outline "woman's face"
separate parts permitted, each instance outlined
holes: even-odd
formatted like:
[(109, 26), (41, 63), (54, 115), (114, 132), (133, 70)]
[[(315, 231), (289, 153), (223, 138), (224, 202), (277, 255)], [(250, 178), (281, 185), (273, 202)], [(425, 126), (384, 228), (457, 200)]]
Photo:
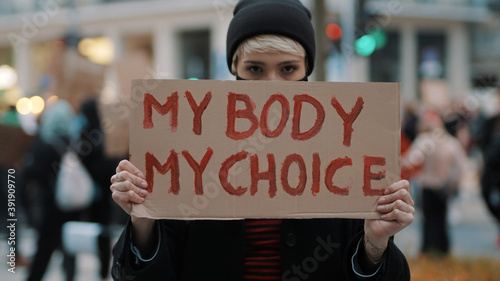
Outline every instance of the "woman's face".
[(251, 53), (249, 54), (243, 54), (238, 60), (236, 67), (236, 72), (239, 77), (246, 80), (265, 80), (288, 81), (297, 81), (303, 79), (306, 75), (305, 58), (300, 56), (287, 53)]

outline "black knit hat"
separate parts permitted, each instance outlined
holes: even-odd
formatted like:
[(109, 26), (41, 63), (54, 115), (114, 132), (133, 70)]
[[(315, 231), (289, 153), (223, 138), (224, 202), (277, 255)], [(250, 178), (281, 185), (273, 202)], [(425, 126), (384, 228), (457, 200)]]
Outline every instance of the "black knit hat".
[(282, 35), (295, 40), (301, 44), (305, 49), (308, 65), (307, 75), (310, 75), (314, 67), (315, 53), (315, 41), (314, 30), (311, 21), (311, 12), (298, 0), (240, 0), (235, 7), (233, 12), (234, 16), (229, 26), (227, 34), (226, 49), (227, 63), (231, 72), (231, 68), (233, 56), (240, 43), (249, 38), (258, 35), (269, 34)]

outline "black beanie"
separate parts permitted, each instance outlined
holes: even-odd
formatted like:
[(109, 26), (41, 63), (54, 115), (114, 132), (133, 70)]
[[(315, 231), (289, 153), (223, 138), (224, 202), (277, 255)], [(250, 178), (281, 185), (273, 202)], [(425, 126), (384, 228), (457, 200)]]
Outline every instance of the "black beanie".
[(282, 35), (295, 40), (303, 46), (305, 50), (308, 64), (307, 75), (310, 75), (314, 67), (315, 53), (315, 41), (314, 30), (311, 21), (311, 12), (298, 0), (240, 0), (234, 9), (233, 14), (234, 16), (229, 26), (227, 34), (226, 49), (227, 62), (230, 72), (231, 70), (232, 58), (238, 46), (245, 40), (251, 37), (259, 35), (268, 34)]

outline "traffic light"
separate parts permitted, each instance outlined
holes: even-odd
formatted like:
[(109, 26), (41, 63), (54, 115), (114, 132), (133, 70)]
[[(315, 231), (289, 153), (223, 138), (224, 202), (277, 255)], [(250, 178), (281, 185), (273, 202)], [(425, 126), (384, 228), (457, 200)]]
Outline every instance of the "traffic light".
[(329, 23), (326, 27), (326, 34), (329, 39), (333, 41), (337, 41), (341, 39), (342, 35), (342, 30), (340, 26), (336, 23)]
[(325, 31), (327, 38), (329, 38), (333, 44), (333, 45), (336, 50), (336, 51), (340, 52), (341, 50), (340, 44), (342, 36), (342, 29), (339, 24), (335, 23), (328, 23), (326, 27)]
[(363, 35), (355, 40), (355, 50), (358, 55), (363, 56), (368, 56), (372, 54), (376, 50), (380, 49), (384, 47), (387, 41), (386, 32), (381, 29), (376, 28), (369, 33)]
[(362, 36), (355, 40), (355, 50), (357, 54), (363, 56), (367, 56), (371, 55), (374, 51), (376, 47), (376, 42), (373, 36), (369, 34), (366, 34)]
[(383, 48), (386, 45), (387, 41), (387, 36), (385, 31), (381, 28), (375, 28), (369, 33), (374, 37), (376, 44), (376, 50)]
[(369, 56), (376, 50), (380, 49), (384, 47), (387, 41), (387, 37), (385, 31), (381, 28), (381, 24), (373, 14), (366, 12), (364, 7), (366, 0), (359, 0), (358, 3), (356, 17), (356, 32), (357, 38), (354, 43), (354, 48), (356, 53), (361, 56)]

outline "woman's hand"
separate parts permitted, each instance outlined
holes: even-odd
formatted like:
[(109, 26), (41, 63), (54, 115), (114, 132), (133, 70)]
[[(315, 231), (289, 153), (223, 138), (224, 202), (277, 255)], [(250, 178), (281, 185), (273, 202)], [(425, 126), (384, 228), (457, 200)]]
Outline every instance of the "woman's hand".
[(147, 187), (147, 183), (144, 176), (137, 167), (127, 160), (122, 160), (116, 168), (116, 174), (111, 177), (111, 183), (110, 189), (112, 192), (112, 198), (126, 213), (130, 215), (132, 210), (132, 203), (138, 204), (143, 203), (148, 193), (146, 189)]
[(375, 263), (380, 262), (387, 247), (389, 238), (397, 233), (412, 223), (414, 219), (414, 202), (411, 197), (409, 191), (409, 182), (405, 180), (401, 180), (392, 184), (384, 190), (384, 194), (378, 200), (377, 210), (382, 214), (380, 219), (365, 220), (365, 227), (364, 225), (365, 235), (364, 239), (366, 253), (367, 253), (371, 261)]
[[(132, 207), (132, 203), (139, 204), (144, 202), (145, 198), (148, 194), (147, 189), (147, 183), (144, 176), (137, 167), (127, 160), (122, 160), (116, 168), (116, 174), (111, 177), (111, 184), (110, 189), (112, 192), (112, 198), (127, 214), (131, 215)], [(142, 218), (131, 216), (132, 228), (132, 235), (134, 243), (145, 256), (149, 256), (154, 249), (155, 243), (158, 243), (152, 239), (155, 220), (147, 218)]]

